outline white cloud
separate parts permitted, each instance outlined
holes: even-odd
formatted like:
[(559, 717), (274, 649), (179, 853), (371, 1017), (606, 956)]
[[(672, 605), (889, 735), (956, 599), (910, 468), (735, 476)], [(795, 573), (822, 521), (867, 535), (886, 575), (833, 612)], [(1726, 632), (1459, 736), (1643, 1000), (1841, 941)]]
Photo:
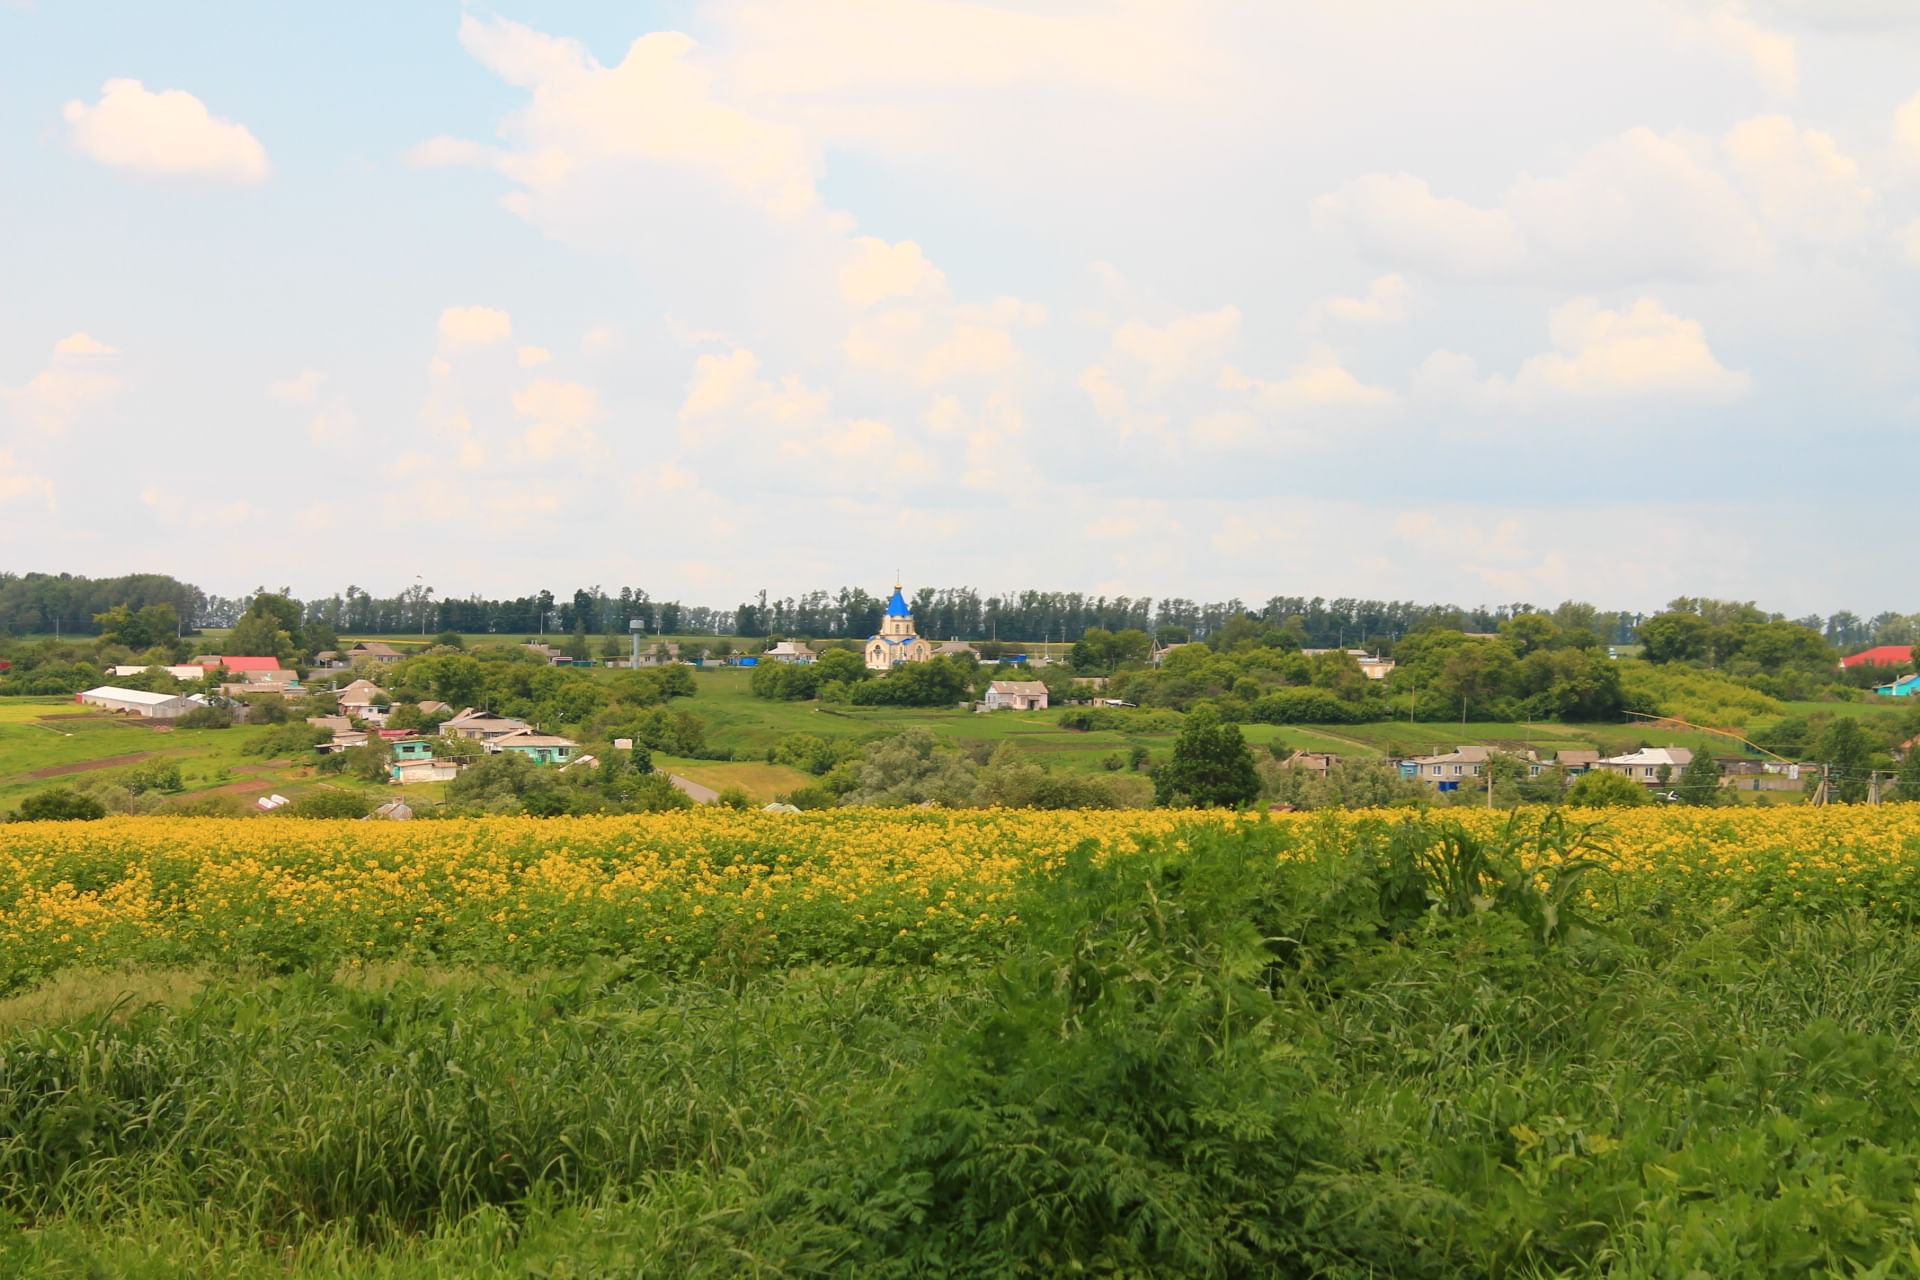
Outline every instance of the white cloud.
[(1398, 396), (1388, 388), (1365, 384), (1342, 365), (1337, 354), (1328, 347), (1315, 348), (1306, 361), (1294, 367), (1284, 379), (1268, 380), (1251, 377), (1228, 365), (1218, 379), (1223, 390), (1250, 393), (1261, 406), (1278, 410), (1325, 408), (1386, 409), (1397, 403)]
[(1771, 263), (1772, 245), (1736, 190), (1714, 169), (1712, 147), (1702, 139), (1635, 128), (1590, 149), (1566, 174), (1548, 178), (1520, 177), (1508, 191), (1504, 203), (1525, 233), (1531, 252), (1529, 270), (1561, 278), (1633, 279), (1648, 276), (1692, 277), (1757, 270)]
[(1133, 319), (1121, 324), (1113, 336), (1111, 356), (1141, 368), (1149, 386), (1162, 386), (1215, 368), (1239, 334), (1242, 316), (1237, 307), (1229, 306), (1210, 312), (1181, 314), (1165, 325), (1155, 326)]
[(757, 398), (766, 392), (768, 385), (758, 378), (759, 360), (746, 349), (735, 349), (724, 355), (704, 354), (696, 358), (692, 380), (679, 412), (681, 421), (689, 422), (722, 414), (751, 399)]
[(1130, 402), (1126, 392), (1116, 384), (1108, 370), (1102, 366), (1093, 366), (1084, 370), (1076, 383), (1088, 396), (1093, 403), (1096, 411), (1102, 418), (1115, 422), (1121, 421), (1127, 416)]
[(1316, 323), (1323, 317), (1358, 325), (1390, 325), (1404, 322), (1408, 314), (1410, 291), (1403, 277), (1396, 273), (1381, 276), (1372, 281), (1364, 297), (1331, 296), (1317, 304), (1310, 321)]
[(1344, 232), (1367, 256), (1446, 278), (1481, 281), (1614, 280), (1661, 276), (1688, 277), (1763, 269), (1772, 259), (1772, 243), (1738, 191), (1715, 169), (1712, 146), (1702, 138), (1635, 128), (1591, 148), (1563, 173), (1544, 177), (1522, 174), (1507, 188), (1498, 207), (1481, 208), (1455, 198), (1435, 196), (1424, 180), (1405, 174), (1368, 174), (1315, 201), (1315, 225)]
[(81, 331), (57, 341), (50, 364), (20, 388), (0, 388), (0, 401), (12, 415), (38, 430), (58, 434), (114, 400), (121, 389), (121, 378), (112, 370), (118, 350)]
[(1735, 126), (1722, 143), (1734, 173), (1751, 193), (1764, 216), (1775, 226), (1821, 242), (1852, 239), (1865, 230), (1876, 206), (1877, 193), (1866, 183), (1856, 162), (1841, 152), (1831, 136), (1821, 131), (1799, 129), (1784, 115), (1754, 117)]
[(258, 184), (268, 179), (270, 168), (264, 148), (244, 126), (211, 114), (199, 99), (181, 90), (150, 92), (134, 79), (115, 79), (105, 82), (100, 100), (91, 106), (78, 100), (68, 102), (62, 110), (75, 148), (103, 165), (151, 176), (194, 177), (241, 184)]
[(925, 294), (944, 295), (946, 287), (945, 276), (927, 260), (919, 246), (910, 240), (892, 244), (874, 237), (859, 237), (854, 242), (854, 257), (840, 270), (839, 283), (843, 297), (854, 307), (865, 308), (885, 300)]
[(54, 352), (56, 357), (74, 357), (78, 358), (117, 355), (119, 350), (83, 332), (77, 332), (55, 343)]
[(1684, 15), (1681, 22), (1681, 36), (1692, 43), (1708, 46), (1748, 66), (1770, 91), (1784, 97), (1793, 97), (1797, 88), (1797, 58), (1793, 41), (1785, 35), (1762, 26), (1745, 15), (1737, 5), (1721, 4), (1704, 16)]
[(512, 402), (515, 411), (523, 417), (565, 429), (578, 429), (586, 426), (600, 415), (599, 397), (591, 388), (576, 382), (543, 379), (535, 381), (513, 395)]
[(1426, 181), (1408, 174), (1372, 173), (1353, 180), (1314, 201), (1315, 225), (1344, 230), (1364, 253), (1375, 259), (1404, 262), (1443, 276), (1465, 278), (1504, 276), (1520, 266), (1526, 250), (1513, 217), (1501, 209), (1482, 209), (1455, 198), (1436, 196)]
[(1899, 107), (1895, 114), (1893, 133), (1894, 141), (1910, 162), (1920, 162), (1920, 93), (1916, 93)]
[(843, 354), (852, 368), (895, 375), (927, 387), (1000, 376), (1013, 372), (1021, 362), (1020, 349), (1008, 327), (992, 322), (990, 311), (936, 306), (925, 309), (898, 307), (857, 317), (841, 347)]
[(55, 505), (53, 482), (46, 476), (27, 472), (16, 463), (13, 453), (9, 450), (0, 450), (0, 509), (33, 505), (52, 510)]
[(507, 340), (511, 335), (511, 322), (507, 312), (483, 306), (447, 307), (441, 314), (438, 324), (443, 349), (451, 351), (464, 348), (490, 345)]
[(1415, 374), (1415, 392), (1424, 398), (1452, 400), (1482, 407), (1533, 408), (1557, 401), (1643, 399), (1725, 401), (1744, 396), (1752, 384), (1748, 374), (1725, 368), (1709, 347), (1700, 323), (1672, 314), (1656, 298), (1642, 297), (1623, 310), (1609, 310), (1590, 297), (1573, 300), (1552, 311), (1548, 327), (1555, 350), (1527, 358), (1511, 379), (1497, 376), (1481, 380), (1472, 358), (1448, 351), (1433, 352)]
[(1550, 319), (1550, 337), (1558, 350), (1526, 360), (1514, 380), (1515, 390), (1524, 398), (1537, 392), (1611, 396), (1666, 395), (1725, 399), (1745, 394), (1750, 382), (1748, 374), (1726, 370), (1711, 352), (1699, 323), (1671, 314), (1656, 298), (1642, 297), (1624, 311), (1607, 310), (1591, 299), (1576, 299), (1555, 310)]
[(534, 346), (523, 346), (518, 349), (517, 354), (518, 365), (522, 368), (532, 368), (548, 363), (552, 357), (550, 351), (544, 347)]
[(345, 445), (358, 436), (358, 420), (353, 410), (337, 396), (328, 397), (328, 403), (322, 405), (322, 391), (327, 379), (319, 372), (308, 367), (293, 377), (270, 383), (266, 390), (269, 397), (284, 404), (315, 409), (307, 423), (308, 436), (314, 444), (329, 447)]
[[(604, 165), (666, 165), (702, 174), (776, 217), (792, 217), (818, 206), (813, 178), (817, 163), (811, 146), (797, 130), (716, 99), (712, 73), (697, 59), (697, 42), (678, 32), (653, 32), (633, 41), (619, 64), (603, 67), (578, 41), (549, 36), (503, 18), (484, 20), (469, 14), (461, 18), (460, 41), (470, 54), (510, 83), (533, 91), (530, 104), (507, 119), (503, 132), (516, 145), (493, 161), (500, 171), (536, 198), (567, 198), (594, 167)], [(455, 140), (437, 139), (416, 149), (415, 160), (432, 163), (485, 161), (492, 153)]]
[(273, 382), (266, 388), (269, 396), (284, 403), (296, 405), (311, 405), (317, 402), (320, 387), (326, 379), (317, 371), (310, 368), (291, 378)]

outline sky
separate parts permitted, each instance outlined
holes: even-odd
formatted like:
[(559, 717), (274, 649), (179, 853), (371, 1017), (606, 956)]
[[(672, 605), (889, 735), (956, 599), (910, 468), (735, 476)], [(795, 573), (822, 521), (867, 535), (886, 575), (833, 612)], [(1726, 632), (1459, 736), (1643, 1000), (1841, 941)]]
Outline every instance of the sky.
[(1655, 608), (1677, 594), (1750, 599), (1791, 614), (1909, 608), (1894, 568), (1912, 538), (1913, 446), (1920, 409), (1920, 6), (1901, 0), (1624, 0), (1578, 5), (1492, 0), (1049, 0), (778, 0), (280, 5), (0, 0), (0, 569), (174, 575), (227, 595), (255, 586), (504, 595), (596, 584), (715, 605), (845, 584), (1055, 589), (1208, 599), (1286, 594)]

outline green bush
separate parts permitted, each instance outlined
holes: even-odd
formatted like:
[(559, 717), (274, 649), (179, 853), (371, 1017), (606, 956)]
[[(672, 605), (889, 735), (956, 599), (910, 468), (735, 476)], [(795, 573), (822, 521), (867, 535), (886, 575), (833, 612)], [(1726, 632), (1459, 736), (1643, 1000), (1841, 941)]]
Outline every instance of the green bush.
[(56, 786), (28, 795), (22, 801), (12, 820), (20, 822), (46, 821), (97, 820), (106, 816), (106, 807), (98, 800), (67, 787)]
[(1569, 805), (1600, 808), (1641, 806), (1650, 802), (1647, 789), (1640, 784), (1615, 771), (1594, 769), (1581, 775), (1567, 788), (1564, 801)]
[(374, 810), (375, 801), (364, 792), (343, 789), (325, 788), (309, 791), (295, 798), (276, 813), (289, 817), (307, 819), (355, 819), (365, 817)]

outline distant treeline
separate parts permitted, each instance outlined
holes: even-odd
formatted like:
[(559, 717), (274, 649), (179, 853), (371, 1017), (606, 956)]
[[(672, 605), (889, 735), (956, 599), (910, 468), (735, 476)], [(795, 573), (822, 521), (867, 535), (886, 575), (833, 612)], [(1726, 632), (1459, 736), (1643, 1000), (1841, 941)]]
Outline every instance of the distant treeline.
[[(1550, 611), (1560, 625), (1589, 629), (1604, 643), (1632, 643), (1646, 615), (1569, 601), (1549, 610), (1527, 602), (1462, 607), (1420, 602), (1276, 595), (1259, 602), (1092, 595), (1075, 592), (1024, 590), (985, 595), (968, 587), (918, 588), (910, 598), (918, 633), (931, 638), (1012, 642), (1073, 641), (1090, 629), (1143, 631), (1158, 638), (1207, 639), (1240, 618), (1297, 632), (1307, 647), (1389, 649), (1395, 640), (1422, 626), (1491, 633), (1515, 615)], [(862, 638), (877, 631), (887, 597), (856, 587), (748, 602), (728, 610), (655, 599), (643, 588), (581, 587), (562, 597), (546, 590), (510, 598), (438, 597), (430, 585), (420, 583), (386, 598), (350, 585), (341, 593), (302, 602), (303, 618), (344, 635), (454, 632), (522, 636), (574, 632), (625, 635), (636, 620), (647, 633), (733, 635), (744, 637)], [(78, 575), (0, 572), (0, 634), (98, 634), (95, 616), (123, 604), (134, 610), (159, 602), (174, 606), (186, 631), (235, 625), (258, 590), (237, 599), (214, 595), (167, 575), (141, 574), (94, 579)], [(1844, 612), (1793, 619), (1842, 649), (1920, 640), (1920, 616), (1886, 612), (1869, 617)], [(1697, 602), (1682, 599), (1667, 606), (1692, 612)]]
[(100, 631), (93, 618), (123, 604), (135, 611), (152, 604), (171, 604), (184, 625), (191, 628), (193, 618), (205, 615), (209, 599), (200, 589), (167, 575), (141, 574), (92, 579), (80, 575), (0, 572), (0, 634), (94, 635)]

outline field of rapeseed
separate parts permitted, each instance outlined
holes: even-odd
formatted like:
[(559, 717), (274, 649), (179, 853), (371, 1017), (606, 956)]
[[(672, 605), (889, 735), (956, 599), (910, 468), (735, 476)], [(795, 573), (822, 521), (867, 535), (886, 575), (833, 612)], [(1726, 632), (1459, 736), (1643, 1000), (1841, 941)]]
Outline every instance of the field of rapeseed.
[[(1017, 923), (1016, 897), (1083, 843), (1106, 856), (1210, 826), (1261, 827), (1279, 857), (1317, 855), (1407, 820), (1397, 813), (1242, 817), (1145, 811), (1124, 813), (864, 811), (779, 816), (710, 809), (640, 817), (381, 823), (125, 818), (94, 823), (0, 825), (0, 990), (73, 966), (239, 963), (276, 970), (400, 959), (552, 968), (592, 955), (621, 956), (673, 973), (710, 963), (780, 964), (954, 957), (998, 946)], [(1869, 808), (1649, 809), (1569, 816), (1594, 825), (1599, 860), (1610, 873), (1587, 886), (1590, 907), (1603, 913), (1663, 896), (1731, 910), (1846, 907), (1906, 915), (1920, 899), (1920, 805)], [(1468, 830), (1491, 836), (1506, 816), (1469, 809), (1457, 817)]]

